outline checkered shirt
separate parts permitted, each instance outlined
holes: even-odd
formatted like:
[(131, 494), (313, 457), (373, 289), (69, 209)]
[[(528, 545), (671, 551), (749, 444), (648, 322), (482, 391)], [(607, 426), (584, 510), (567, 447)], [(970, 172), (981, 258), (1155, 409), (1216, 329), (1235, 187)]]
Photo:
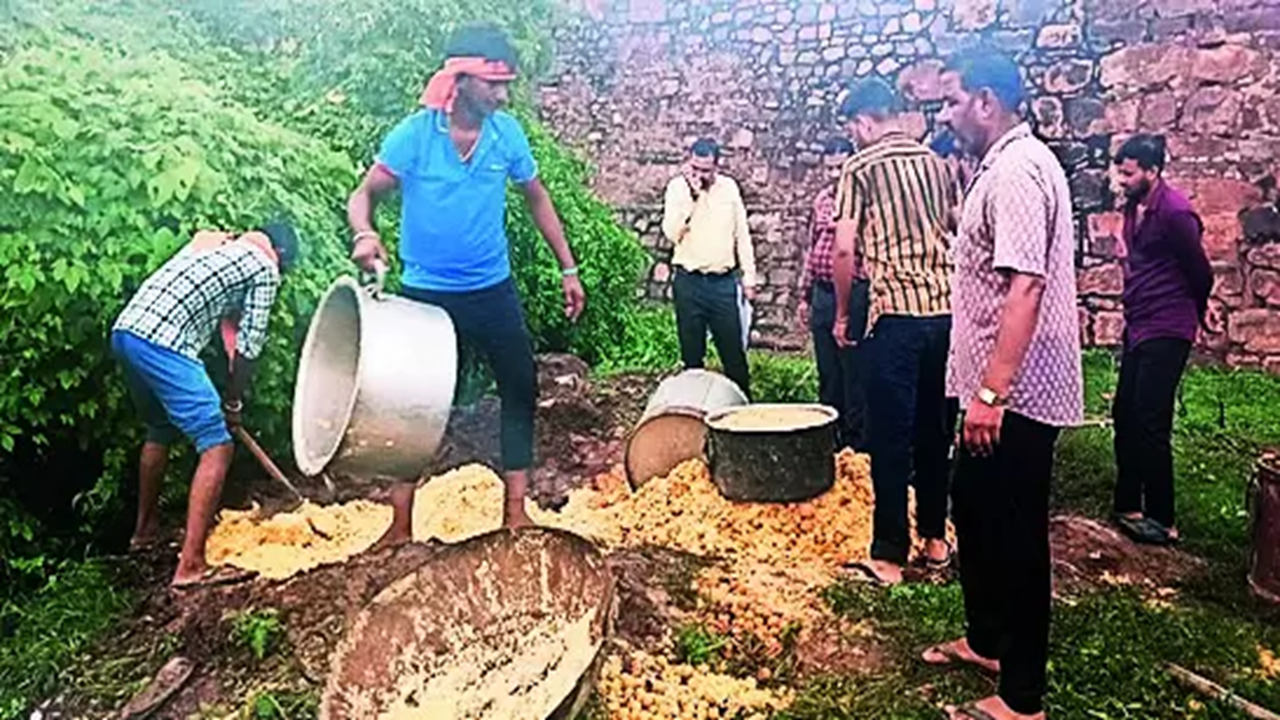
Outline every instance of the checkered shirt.
[(197, 251), (187, 247), (169, 260), (144, 282), (117, 319), (113, 329), (127, 331), (156, 344), (196, 359), (215, 334), (222, 318), (240, 315), (236, 353), (252, 360), (259, 356), (265, 343), (269, 317), (280, 283), (278, 268), (263, 252), (244, 242), (231, 242), (219, 247)]

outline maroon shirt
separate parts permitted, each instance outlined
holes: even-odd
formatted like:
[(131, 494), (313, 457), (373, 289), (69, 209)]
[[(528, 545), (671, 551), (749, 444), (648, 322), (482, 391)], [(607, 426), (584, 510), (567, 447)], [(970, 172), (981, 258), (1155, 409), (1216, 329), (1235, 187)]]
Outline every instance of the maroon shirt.
[(1159, 338), (1176, 338), (1194, 342), (1199, 326), (1202, 322), (1213, 283), (1213, 273), (1201, 241), (1203, 225), (1186, 197), (1162, 180), (1151, 190), (1145, 211), (1139, 219), (1137, 203), (1130, 203), (1126, 209), (1123, 235), (1127, 250), (1124, 266), (1123, 306), (1126, 325), (1125, 345), (1131, 348), (1144, 341)]
[[(834, 279), (834, 267), (836, 196), (836, 187), (828, 185), (821, 190), (814, 200), (809, 231), (809, 247), (801, 279), (800, 296), (803, 302), (808, 302), (810, 289), (814, 282), (832, 283)], [(863, 267), (860, 249), (855, 247), (854, 275), (855, 279), (865, 279), (865, 271)]]

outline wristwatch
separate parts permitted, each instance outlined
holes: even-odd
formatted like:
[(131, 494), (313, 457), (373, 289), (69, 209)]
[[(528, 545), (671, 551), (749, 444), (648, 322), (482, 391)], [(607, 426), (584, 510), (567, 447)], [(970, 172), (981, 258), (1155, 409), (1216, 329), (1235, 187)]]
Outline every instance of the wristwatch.
[(993, 407), (1001, 407), (1005, 404), (1006, 400), (993, 390), (986, 387), (981, 387), (977, 393), (977, 399), (984, 404)]

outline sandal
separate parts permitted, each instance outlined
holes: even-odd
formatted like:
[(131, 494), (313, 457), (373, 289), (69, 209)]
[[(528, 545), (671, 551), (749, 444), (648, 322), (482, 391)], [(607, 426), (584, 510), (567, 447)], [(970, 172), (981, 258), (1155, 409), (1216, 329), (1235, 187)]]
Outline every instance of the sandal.
[(994, 716), (978, 707), (976, 704), (971, 703), (952, 709), (947, 709), (949, 720), (997, 720)]
[[(974, 655), (970, 657), (964, 655), (955, 648), (955, 641), (930, 646), (921, 653), (921, 660), (927, 664), (936, 667), (953, 667), (965, 665), (974, 667), (988, 674), (998, 674), (998, 670), (990, 668), (979, 662), (979, 656)], [(941, 656), (942, 660), (932, 660), (927, 657), (931, 654)]]
[(842, 568), (847, 579), (855, 582), (869, 584), (878, 587), (890, 587), (899, 583), (885, 580), (868, 561), (858, 561), (844, 564)]
[(208, 569), (200, 577), (180, 582), (171, 582), (170, 587), (173, 591), (181, 592), (201, 588), (206, 588), (236, 584), (252, 580), (258, 576), (257, 572), (226, 565)]
[(1176, 544), (1178, 539), (1171, 530), (1160, 523), (1149, 518), (1136, 519), (1128, 518), (1117, 518), (1117, 522), (1124, 533), (1135, 543), (1156, 546), (1167, 546)]
[(947, 554), (944, 559), (938, 560), (930, 557), (923, 552), (911, 561), (913, 565), (932, 571), (944, 571), (950, 569), (952, 566), (955, 554), (955, 547), (953, 543), (949, 541), (945, 541), (947, 548)]

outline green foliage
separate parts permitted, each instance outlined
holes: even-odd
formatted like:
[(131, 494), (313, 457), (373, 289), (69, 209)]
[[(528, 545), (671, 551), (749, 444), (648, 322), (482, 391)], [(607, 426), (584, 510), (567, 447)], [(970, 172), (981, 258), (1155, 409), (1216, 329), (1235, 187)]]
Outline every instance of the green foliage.
[(241, 612), (231, 617), (231, 637), (236, 644), (247, 650), (258, 660), (262, 660), (277, 648), (284, 638), (285, 626), (276, 609), (261, 609)]
[(816, 365), (812, 357), (807, 355), (790, 355), (759, 351), (751, 351), (748, 358), (751, 374), (752, 396), (756, 402), (779, 403), (817, 403), (818, 390)]
[(263, 691), (254, 696), (245, 712), (238, 715), (253, 720), (304, 720), (318, 717), (320, 698), (317, 692), (295, 692)]
[(675, 641), (675, 658), (680, 662), (695, 666), (708, 664), (719, 659), (728, 642), (726, 638), (708, 629), (700, 624), (686, 624), (677, 630)]
[[(298, 347), (313, 305), (332, 277), (348, 268), (333, 202), (355, 181), (351, 163), (298, 134), (257, 119), (250, 111), (227, 102), (166, 54), (121, 55), (66, 37), (38, 40), (17, 51), (0, 72), (0, 261), (6, 269), (0, 282), (0, 332), (6, 339), (6, 365), (0, 382), (0, 442), (7, 449), (21, 433), (42, 444), (52, 435), (73, 436), (84, 446), (128, 447), (138, 434), (105, 339), (115, 316), (136, 286), (200, 228), (248, 228), (280, 208), (292, 214), (308, 242), (305, 260), (283, 285), (248, 422), (277, 448), (287, 446), (289, 406)], [(116, 491), (123, 453), (113, 457), (99, 500)], [(161, 227), (175, 221), (182, 233)]]
[(104, 564), (90, 563), (65, 563), (52, 568), (43, 587), (20, 603), (7, 600), (0, 601), (0, 720), (23, 717), (32, 705), (58, 689), (63, 668), (131, 607), (133, 600), (131, 594), (121, 590), (119, 580)]

